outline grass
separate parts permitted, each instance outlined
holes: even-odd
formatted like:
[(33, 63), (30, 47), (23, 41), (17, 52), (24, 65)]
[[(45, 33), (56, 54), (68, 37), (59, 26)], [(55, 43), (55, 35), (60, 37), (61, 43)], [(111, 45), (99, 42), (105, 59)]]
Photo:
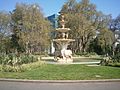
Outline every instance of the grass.
[(23, 79), (27, 79), (44, 80), (89, 80), (93, 79), (91, 80), (100, 79), (119, 79), (120, 77), (120, 68), (116, 67), (102, 66), (94, 66), (78, 65), (55, 65), (47, 64), (46, 66), (46, 64), (41, 67), (34, 68), (30, 70), (23, 72), (0, 72), (0, 78), (6, 78)]
[(73, 59), (75, 63), (76, 62), (90, 62), (101, 61), (103, 59), (99, 58), (93, 58), (89, 57), (91, 58), (87, 57), (82, 57), (84, 58), (77, 58)]

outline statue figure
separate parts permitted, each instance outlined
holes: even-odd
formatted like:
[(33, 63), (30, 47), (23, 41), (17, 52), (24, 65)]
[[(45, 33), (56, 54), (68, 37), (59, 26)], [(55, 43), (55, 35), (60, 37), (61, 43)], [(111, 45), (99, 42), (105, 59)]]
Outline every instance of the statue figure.
[(62, 33), (62, 38), (65, 39), (66, 34), (64, 33)]
[(72, 56), (72, 51), (71, 50), (67, 50), (63, 49), (62, 51), (61, 49), (61, 53), (64, 60), (66, 60), (70, 58), (71, 60)]

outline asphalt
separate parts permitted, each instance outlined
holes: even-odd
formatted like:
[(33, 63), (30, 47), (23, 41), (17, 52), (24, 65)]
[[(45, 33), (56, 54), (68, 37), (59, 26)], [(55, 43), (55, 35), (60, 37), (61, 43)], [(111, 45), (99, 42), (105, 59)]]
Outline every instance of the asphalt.
[(48, 81), (44, 80), (40, 81), (37, 80), (37, 83), (35, 80), (33, 83), (33, 80), (8, 80), (7, 81), (3, 80), (5, 81), (0, 81), (0, 90), (120, 90), (120, 81), (116, 80), (99, 80), (100, 82), (92, 80), (93, 81), (82, 81), (84, 80), (75, 81), (77, 80), (73, 81), (69, 81), (71, 80), (65, 81), (60, 81), (62, 80), (55, 81), (51, 80), (53, 81), (49, 80), (51, 81), (47, 80)]

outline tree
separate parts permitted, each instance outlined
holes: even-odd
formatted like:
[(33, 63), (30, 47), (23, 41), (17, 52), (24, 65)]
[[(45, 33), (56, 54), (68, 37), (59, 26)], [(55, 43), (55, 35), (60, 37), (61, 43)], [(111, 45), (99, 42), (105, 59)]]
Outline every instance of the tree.
[(14, 39), (11, 41), (14, 41), (14, 47), (15, 45), (18, 51), (18, 49), (23, 51), (25, 49), (26, 52), (29, 53), (35, 52), (37, 49), (39, 52), (39, 48), (40, 48), (44, 50), (45, 50), (46, 46), (47, 48), (49, 44), (49, 32), (51, 28), (50, 29), (50, 25), (48, 21), (44, 18), (42, 13), (41, 13), (39, 5), (35, 4), (28, 5), (26, 4), (17, 4), (16, 7), (15, 11), (14, 9), (13, 11), (11, 15), (12, 15), (12, 19), (13, 33), (12, 39)]
[(96, 39), (97, 43), (96, 44), (96, 51), (98, 54), (102, 54), (105, 55), (103, 54), (107, 55), (111, 55), (112, 53), (112, 46), (114, 42), (115, 38), (114, 37), (114, 33), (111, 31), (107, 29), (104, 29), (99, 32), (101, 33), (99, 33), (97, 38)]
[(114, 20), (113, 18), (109, 24), (109, 30), (110, 28), (111, 32), (112, 30), (115, 35), (115, 39), (113, 47), (113, 52), (114, 50), (113, 55), (117, 53), (116, 52), (117, 48), (116, 50), (117, 46), (116, 44), (118, 43), (119, 44), (120, 30), (120, 15), (118, 15)]
[(68, 2), (64, 4), (61, 10), (61, 12), (65, 13), (65, 17), (67, 22), (66, 25), (68, 27), (71, 29), (70, 36), (70, 37), (75, 39), (76, 41), (73, 45), (73, 50), (75, 53), (78, 52), (86, 52), (89, 47), (91, 40), (93, 40), (96, 36), (96, 32), (105, 28), (106, 28), (111, 17), (109, 15), (105, 15), (101, 12), (99, 12), (96, 10), (96, 6), (95, 5), (90, 3), (89, 0), (82, 0), (82, 1), (77, 3), (75, 0), (68, 0)]
[(11, 44), (12, 52), (15, 53), (23, 52), (24, 48), (23, 46), (23, 42), (21, 42), (22, 40), (21, 35), (22, 29), (20, 27), (22, 26), (23, 16), (23, 12), (24, 8), (21, 6), (17, 4), (15, 9), (10, 13), (11, 15), (11, 28), (12, 32), (11, 39)]
[(9, 42), (8, 44), (10, 37), (9, 39), (10, 33), (10, 16), (7, 12), (3, 11), (1, 11), (0, 14), (0, 51), (1, 53), (5, 53), (9, 51), (8, 48), (8, 47), (10, 44)]

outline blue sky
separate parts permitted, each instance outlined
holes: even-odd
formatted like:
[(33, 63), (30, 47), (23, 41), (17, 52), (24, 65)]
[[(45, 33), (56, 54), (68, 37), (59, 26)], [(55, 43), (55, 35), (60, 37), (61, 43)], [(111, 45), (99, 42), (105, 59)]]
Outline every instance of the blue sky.
[[(43, 13), (44, 13), (45, 16), (48, 16), (53, 14), (59, 12), (62, 6), (67, 0), (0, 0), (0, 11), (3, 10), (8, 11), (12, 11), (14, 9), (17, 2), (20, 3), (26, 3), (30, 4), (33, 3), (37, 3), (39, 4), (41, 8)], [(97, 6), (97, 10), (101, 11), (105, 14), (112, 14), (113, 18), (117, 17), (120, 13), (120, 0), (90, 0), (90, 2), (95, 4)], [(81, 0), (76, 0), (79, 1)]]

